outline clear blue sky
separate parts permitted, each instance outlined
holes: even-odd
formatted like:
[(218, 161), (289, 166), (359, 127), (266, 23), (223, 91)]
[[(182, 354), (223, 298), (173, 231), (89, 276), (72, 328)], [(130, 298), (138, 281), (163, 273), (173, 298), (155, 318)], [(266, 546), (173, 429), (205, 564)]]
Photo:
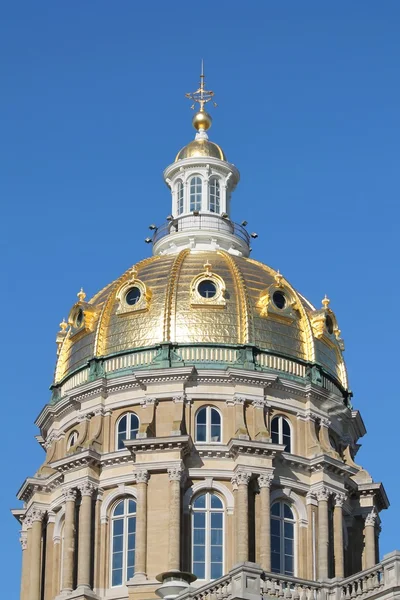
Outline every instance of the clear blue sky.
[(200, 58), (205, 59), (207, 80), (218, 102), (210, 135), (241, 170), (241, 182), (233, 198), (234, 218), (248, 220), (250, 229), (260, 233), (252, 255), (278, 269), (316, 305), (326, 292), (331, 299), (346, 345), (346, 356), (355, 407), (360, 409), (368, 430), (357, 458), (378, 481), (383, 480), (392, 505), (383, 515), (382, 554), (400, 547), (398, 457), (399, 392), (396, 378), (399, 373), (398, 276), (400, 85), (400, 3), (396, 1), (298, 1), (140, 2), (130, 1), (34, 2), (3, 2), (0, 17), (0, 122), (1, 274), (3, 279), (1, 337), (3, 459), (0, 504), (3, 597), (14, 600), (18, 597), (20, 562), (18, 527), (8, 510), (19, 505), (14, 496), (25, 477), (34, 473), (44, 456), (34, 437), (37, 432), (32, 422), (48, 399), (55, 361), (55, 336), (60, 322), (75, 301), (80, 285), (91, 295), (151, 251), (143, 242), (151, 222), (161, 223), (170, 211), (170, 197), (160, 175), (179, 149), (193, 137), (189, 104), (183, 95), (197, 86)]

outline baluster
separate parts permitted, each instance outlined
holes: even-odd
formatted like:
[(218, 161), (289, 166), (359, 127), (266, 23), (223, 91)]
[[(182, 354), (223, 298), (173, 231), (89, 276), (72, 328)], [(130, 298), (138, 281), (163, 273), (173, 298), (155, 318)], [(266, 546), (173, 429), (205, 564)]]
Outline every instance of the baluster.
[(292, 592), (289, 582), (284, 582), (284, 599), (287, 600), (291, 600), (291, 596)]
[(284, 597), (284, 591), (283, 589), (281, 580), (278, 580), (278, 588), (277, 593), (278, 597)]
[(297, 583), (294, 585), (294, 589), (292, 595), (293, 600), (300, 600), (300, 598), (299, 587)]
[(341, 586), (340, 595), (340, 600), (346, 600), (346, 586)]
[(273, 597), (277, 595), (276, 586), (275, 581), (269, 578), (268, 579), (268, 588), (267, 594)]
[(302, 585), (300, 587), (300, 600), (307, 600), (307, 596), (306, 587)]
[(351, 587), (349, 583), (346, 587), (346, 592), (345, 596), (346, 600), (351, 600), (351, 595), (350, 591)]

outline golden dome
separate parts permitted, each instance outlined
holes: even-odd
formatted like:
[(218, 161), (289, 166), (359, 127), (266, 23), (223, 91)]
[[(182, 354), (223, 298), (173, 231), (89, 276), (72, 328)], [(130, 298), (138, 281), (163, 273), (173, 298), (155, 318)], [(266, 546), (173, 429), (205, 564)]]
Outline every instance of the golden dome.
[[(161, 344), (174, 344), (174, 351), (181, 366), (195, 364), (197, 359), (214, 361), (240, 366), (238, 356), (247, 347), (253, 347), (259, 361), (257, 369), (282, 369), (291, 374), (305, 377), (306, 370), (317, 365), (343, 388), (347, 389), (346, 371), (341, 351), (343, 346), (336, 320), (330, 308), (316, 309), (290, 286), (280, 273), (253, 259), (234, 256), (224, 251), (191, 251), (186, 249), (175, 255), (159, 255), (143, 260), (82, 305), (86, 321), (78, 331), (71, 325), (60, 348), (55, 379), (56, 383), (66, 380), (68, 376), (88, 367), (89, 361), (94, 358), (100, 359), (107, 371), (113, 364), (125, 368), (149, 367), (161, 351)], [(213, 300), (205, 300), (195, 291), (199, 281), (211, 278), (219, 289), (219, 295)], [(334, 328), (327, 332), (326, 322), (328, 311)]]
[(195, 139), (179, 151), (176, 157), (175, 162), (182, 159), (196, 157), (213, 157), (222, 160), (227, 161), (224, 153), (220, 146), (206, 139)]

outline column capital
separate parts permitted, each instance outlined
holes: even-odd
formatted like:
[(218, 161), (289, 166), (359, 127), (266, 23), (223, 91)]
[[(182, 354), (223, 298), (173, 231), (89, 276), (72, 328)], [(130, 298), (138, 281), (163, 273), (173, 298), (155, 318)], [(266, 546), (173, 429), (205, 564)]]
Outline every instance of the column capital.
[(273, 473), (267, 473), (263, 474), (259, 474), (257, 478), (258, 484), (260, 488), (270, 488), (274, 476)]
[(29, 519), (31, 523), (40, 521), (41, 522), (43, 520), (45, 513), (44, 511), (38, 508), (34, 507), (32, 507), (29, 512), (28, 519)]
[(261, 409), (263, 409), (267, 407), (267, 402), (265, 398), (263, 398), (259, 397), (261, 398), (256, 398), (251, 401), (252, 404), (254, 408)]
[(378, 517), (378, 515), (375, 509), (372, 509), (366, 516), (365, 521), (365, 525), (366, 527), (369, 526), (375, 527), (376, 522)]
[(323, 487), (315, 491), (316, 499), (317, 497), (318, 502), (323, 501), (328, 501), (331, 494), (331, 492), (327, 487)]
[(249, 482), (251, 477), (251, 473), (248, 472), (243, 470), (238, 470), (235, 475), (236, 482), (238, 486), (242, 485), (246, 485), (247, 486)]
[(71, 488), (67, 488), (63, 490), (64, 501), (67, 502), (75, 502), (77, 495), (77, 489), (72, 487)]
[(321, 426), (329, 428), (331, 424), (331, 421), (327, 418), (321, 417), (319, 418), (320, 424)]
[(92, 482), (86, 481), (78, 485), (78, 488), (81, 493), (82, 496), (92, 496), (94, 493), (96, 488), (95, 487)]
[(147, 484), (149, 479), (149, 471), (146, 469), (139, 469), (135, 471), (135, 476), (136, 482), (137, 484), (142, 483)]
[(347, 495), (344, 493), (335, 493), (334, 496), (335, 507), (339, 507), (342, 508), (347, 498)]
[(183, 474), (183, 471), (181, 467), (171, 467), (167, 469), (167, 470), (170, 482), (171, 481), (176, 481), (180, 482), (182, 478)]

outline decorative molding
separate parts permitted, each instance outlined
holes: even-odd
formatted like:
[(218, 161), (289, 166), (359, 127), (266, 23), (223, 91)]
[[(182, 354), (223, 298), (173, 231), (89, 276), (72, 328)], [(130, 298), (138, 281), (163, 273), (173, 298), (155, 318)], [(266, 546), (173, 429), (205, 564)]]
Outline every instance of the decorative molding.
[(235, 476), (236, 482), (238, 486), (245, 485), (247, 486), (251, 478), (251, 472), (246, 471), (242, 469), (240, 469), (235, 472)]
[(141, 469), (137, 469), (134, 473), (135, 479), (137, 484), (142, 483), (147, 484), (149, 479), (149, 472), (147, 469), (139, 468)]
[(365, 525), (366, 527), (369, 526), (375, 527), (376, 522), (378, 517), (378, 515), (375, 509), (372, 510), (372, 511), (368, 513), (365, 519)]
[(87, 481), (86, 482), (80, 483), (78, 486), (79, 491), (80, 491), (82, 496), (92, 496), (94, 493), (96, 489), (94, 485), (91, 482)]
[(321, 487), (315, 491), (316, 499), (317, 497), (318, 502), (324, 501), (328, 501), (330, 496), (333, 493), (326, 487)]
[(270, 488), (274, 477), (273, 473), (264, 473), (257, 476), (257, 481), (260, 488)]
[(77, 489), (72, 487), (71, 487), (63, 490), (64, 501), (67, 502), (75, 502), (77, 495)]
[(211, 476), (199, 482), (198, 482), (186, 490), (183, 499), (183, 510), (184, 514), (188, 514), (190, 510), (193, 498), (201, 491), (214, 491), (220, 494), (223, 498), (226, 509), (227, 515), (233, 514), (234, 508), (234, 497), (231, 491), (223, 484), (214, 480)]
[(343, 508), (341, 507), (343, 507), (347, 497), (346, 494), (342, 493), (335, 493), (334, 496), (335, 507)]
[(278, 500), (282, 499), (288, 501), (294, 507), (298, 517), (298, 522), (300, 527), (308, 527), (308, 520), (306, 507), (301, 497), (297, 494), (290, 488), (285, 488), (280, 488), (276, 489), (271, 492), (271, 506)]
[(178, 467), (172, 467), (167, 469), (168, 474), (170, 482), (171, 481), (176, 481), (181, 482), (183, 474), (183, 470), (180, 466)]

